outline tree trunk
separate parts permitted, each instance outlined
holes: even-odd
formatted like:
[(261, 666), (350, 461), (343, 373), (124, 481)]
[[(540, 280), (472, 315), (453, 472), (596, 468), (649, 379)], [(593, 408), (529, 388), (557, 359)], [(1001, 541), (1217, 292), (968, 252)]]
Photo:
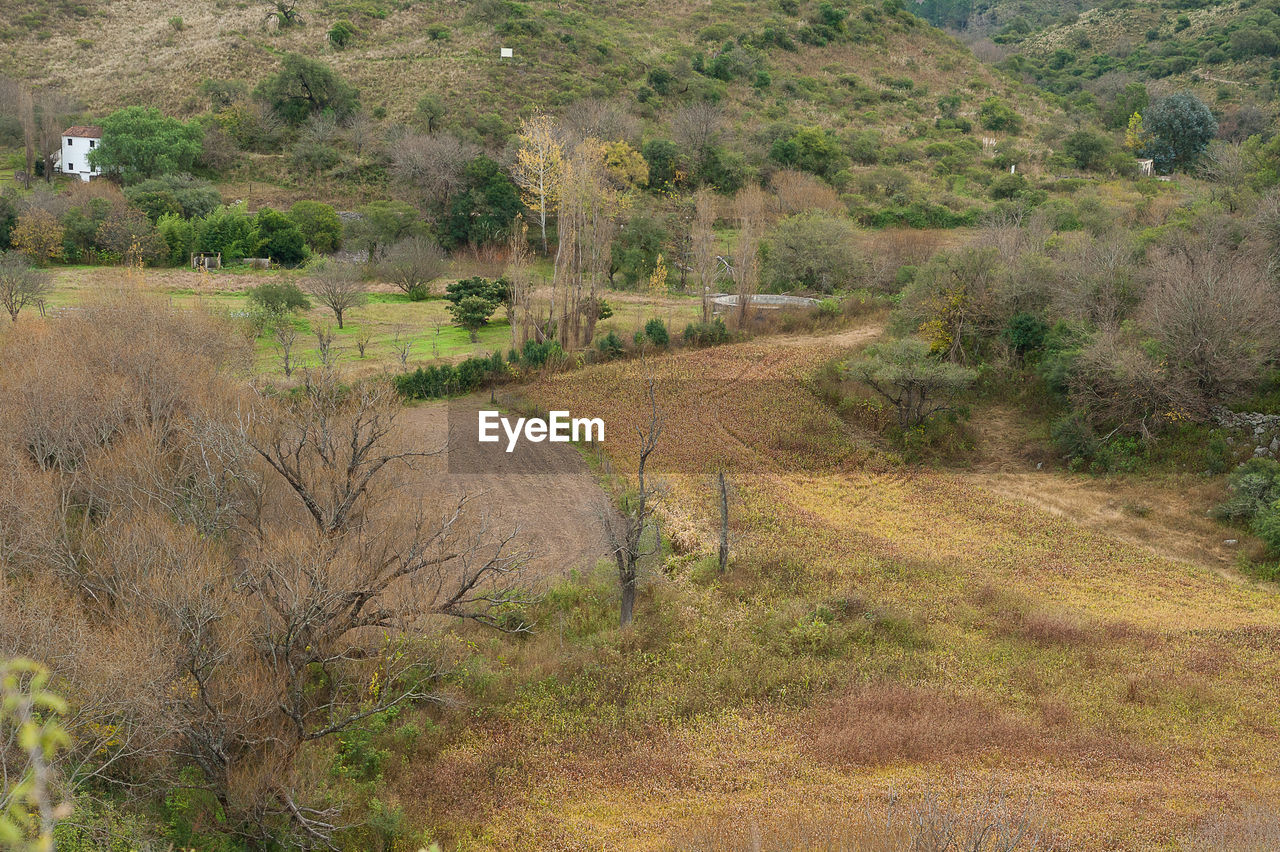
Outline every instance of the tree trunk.
[(722, 469), (718, 475), (718, 480), (720, 496), (720, 510), (721, 518), (720, 537), (718, 559), (720, 572), (724, 572), (727, 567), (729, 552), (728, 529), (728, 494), (725, 474)]
[(620, 625), (624, 630), (632, 624), (636, 587), (636, 577), (635, 564), (631, 563), (626, 554), (619, 552), (616, 557), (619, 570), (621, 592)]

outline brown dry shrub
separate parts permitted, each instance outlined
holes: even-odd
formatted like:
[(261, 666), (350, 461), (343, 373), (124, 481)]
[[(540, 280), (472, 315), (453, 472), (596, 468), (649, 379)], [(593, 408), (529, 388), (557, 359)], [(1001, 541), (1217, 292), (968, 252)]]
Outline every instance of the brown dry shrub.
[(813, 750), (823, 759), (838, 763), (881, 765), (899, 762), (937, 761), (974, 752), (1013, 750), (1019, 748), (1033, 733), (1027, 724), (977, 699), (929, 688), (882, 683), (856, 689), (818, 713), (813, 729)]
[(842, 213), (845, 209), (834, 189), (811, 174), (794, 170), (780, 170), (771, 177), (770, 184), (775, 193), (774, 208), (777, 216), (784, 217), (810, 210), (820, 210), (830, 213)]
[(1190, 852), (1273, 852), (1280, 847), (1280, 813), (1274, 805), (1250, 804), (1238, 811), (1220, 813), (1207, 818), (1187, 845)]
[(1091, 631), (1076, 618), (1070, 614), (1039, 611), (1028, 614), (1021, 619), (1018, 632), (1021, 636), (1029, 641), (1043, 645), (1077, 645), (1089, 641), (1092, 636)]
[(665, 848), (705, 852), (766, 852), (963, 852), (1049, 852), (1063, 847), (1056, 841), (1039, 806), (1027, 797), (1010, 793), (993, 782), (987, 790), (975, 793), (961, 790), (958, 796), (945, 798), (932, 790), (901, 797), (892, 790), (881, 801), (867, 800), (860, 807), (814, 808), (802, 812), (776, 813), (764, 817), (750, 812), (723, 814), (672, 830)]

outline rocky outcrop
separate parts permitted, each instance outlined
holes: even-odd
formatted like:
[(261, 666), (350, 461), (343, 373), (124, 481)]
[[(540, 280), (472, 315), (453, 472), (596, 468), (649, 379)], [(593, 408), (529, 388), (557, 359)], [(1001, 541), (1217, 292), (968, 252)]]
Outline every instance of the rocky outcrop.
[(1253, 453), (1254, 457), (1280, 457), (1280, 416), (1254, 412), (1235, 412), (1219, 407), (1212, 410), (1212, 420), (1221, 428), (1242, 432), (1255, 446)]

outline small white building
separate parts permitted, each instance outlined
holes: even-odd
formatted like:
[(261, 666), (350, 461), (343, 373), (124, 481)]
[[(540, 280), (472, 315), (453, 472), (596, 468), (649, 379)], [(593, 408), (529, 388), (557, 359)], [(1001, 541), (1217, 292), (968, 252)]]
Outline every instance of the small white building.
[(68, 127), (63, 133), (59, 169), (63, 174), (76, 175), (84, 182), (101, 174), (101, 170), (90, 165), (88, 157), (89, 152), (98, 146), (102, 137), (102, 129), (98, 126), (83, 125)]

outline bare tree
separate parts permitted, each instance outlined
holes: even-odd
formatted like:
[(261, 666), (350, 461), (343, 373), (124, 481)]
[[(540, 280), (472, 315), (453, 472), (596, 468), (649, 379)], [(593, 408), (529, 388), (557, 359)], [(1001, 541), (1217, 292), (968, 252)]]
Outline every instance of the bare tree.
[(591, 98), (577, 99), (566, 108), (560, 124), (560, 129), (567, 148), (590, 138), (605, 140), (621, 140), (637, 146), (641, 135), (641, 122), (619, 102)]
[(352, 264), (333, 261), (326, 261), (317, 268), (315, 272), (304, 281), (305, 288), (320, 304), (330, 309), (334, 313), (339, 329), (343, 328), (345, 312), (366, 302), (367, 297), (358, 269)]
[(717, 479), (720, 513), (720, 535), (718, 551), (718, 567), (722, 573), (727, 569), (729, 554), (729, 491), (725, 472), (723, 468), (718, 471)]
[(348, 143), (357, 156), (362, 156), (367, 148), (374, 140), (375, 124), (369, 114), (362, 109), (351, 114), (343, 124), (344, 135)]
[(67, 102), (54, 92), (44, 91), (37, 96), (35, 106), (38, 114), (37, 127), (38, 154), (43, 158), (45, 182), (51, 182), (56, 169), (55, 161), (61, 150), (62, 132), (66, 125), (66, 118), (73, 110)]
[(0, 253), (0, 304), (8, 313), (12, 322), (16, 323), (20, 311), (30, 305), (40, 305), (52, 291), (51, 279), (43, 270), (32, 267), (26, 258), (17, 252)]
[(644, 537), (654, 510), (658, 490), (650, 480), (646, 479), (646, 470), (649, 458), (658, 446), (663, 426), (663, 419), (657, 407), (654, 377), (650, 373), (646, 378), (646, 394), (649, 412), (646, 425), (636, 427), (639, 444), (636, 490), (625, 492), (619, 500), (620, 515), (604, 525), (618, 568), (621, 594), (620, 625), (624, 629), (632, 625), (639, 563), (642, 558), (656, 552), (658, 544), (645, 548)]
[(720, 263), (717, 251), (717, 241), (714, 229), (716, 214), (716, 201), (710, 190), (701, 189), (695, 197), (695, 216), (691, 233), (693, 269), (699, 286), (702, 311), (702, 322), (708, 322), (710, 318), (710, 295), (717, 281)]
[(751, 184), (739, 191), (734, 200), (734, 211), (739, 227), (733, 254), (734, 258), (734, 278), (738, 302), (740, 324), (744, 324), (749, 316), (752, 298), (759, 290), (759, 244), (763, 229), (764, 203), (764, 193), (757, 185)]
[(367, 348), (372, 340), (372, 330), (370, 326), (366, 325), (359, 330), (354, 339), (354, 341), (360, 360), (365, 358)]
[(29, 190), (34, 171), (38, 134), (38, 129), (34, 109), (34, 100), (29, 88), (23, 86), (20, 93), (18, 107), (20, 120), (24, 134), (25, 172), (24, 186)]
[(510, 249), (508, 263), (505, 274), (511, 285), (511, 303), (516, 320), (511, 323), (512, 349), (518, 348), (530, 339), (530, 331), (535, 322), (532, 303), (533, 293), (533, 281), (530, 269), (532, 262), (532, 252), (528, 244), (528, 228), (522, 217), (517, 217), (513, 222), (509, 243)]
[(335, 335), (333, 329), (327, 326), (314, 326), (313, 331), (317, 339), (317, 354), (321, 367), (326, 370), (331, 370), (336, 362), (337, 353), (334, 348)]
[(1256, 266), (1200, 247), (1155, 258), (1140, 315), (1161, 342), (1164, 358), (1170, 371), (1195, 389), (1204, 407), (1243, 391), (1256, 381), (1263, 369), (1280, 351), (1280, 293), (1260, 274)]
[(407, 330), (403, 328), (397, 328), (392, 340), (391, 346), (396, 355), (402, 370), (407, 370), (409, 357), (413, 346), (413, 338), (407, 335)]
[(697, 157), (702, 158), (708, 150), (714, 146), (723, 127), (724, 117), (722, 108), (716, 103), (706, 100), (698, 100), (681, 108), (672, 116), (671, 123), (672, 133), (677, 142)]
[(297, 339), (297, 330), (290, 318), (286, 317), (275, 324), (273, 331), (273, 345), (279, 357), (281, 368), (287, 378), (291, 377), (296, 365), (292, 359), (292, 351)]
[(426, 293), (430, 283), (440, 277), (448, 268), (448, 261), (443, 251), (433, 239), (423, 236), (412, 236), (397, 243), (389, 249), (378, 267), (382, 276), (406, 294)]
[(414, 200), (431, 210), (443, 210), (456, 192), (462, 187), (465, 164), (475, 156), (476, 148), (449, 134), (426, 134), (408, 133), (397, 142), (392, 162), (392, 173), (400, 186), (408, 187)]

